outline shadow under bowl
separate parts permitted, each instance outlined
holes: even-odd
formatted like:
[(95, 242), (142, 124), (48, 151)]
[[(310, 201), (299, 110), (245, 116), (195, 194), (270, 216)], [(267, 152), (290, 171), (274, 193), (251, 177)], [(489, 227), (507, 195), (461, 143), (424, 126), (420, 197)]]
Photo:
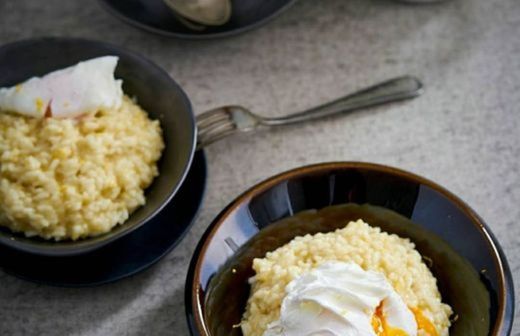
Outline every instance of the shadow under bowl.
[(252, 261), (285, 244), (297, 236), (332, 231), (345, 226), (348, 221), (361, 219), (386, 231), (412, 240), (437, 279), (443, 301), (451, 305), (457, 317), (450, 329), (450, 335), (509, 335), (514, 315), (514, 292), (511, 274), (505, 257), (498, 243), (482, 219), (461, 200), (442, 187), (428, 180), (404, 171), (376, 164), (351, 162), (321, 164), (295, 169), (271, 178), (253, 187), (237, 198), (220, 213), (204, 234), (192, 259), (186, 283), (186, 309), (191, 335), (216, 336), (243, 335), (238, 327), (250, 293), (249, 278), (253, 276)]
[(188, 171), (192, 161), (196, 142), (196, 126), (190, 102), (180, 86), (162, 69), (145, 58), (125, 49), (110, 44), (89, 40), (70, 38), (53, 38), (49, 37), (26, 40), (5, 45), (0, 48), (0, 87), (12, 86), (31, 77), (44, 75), (52, 71), (73, 65), (81, 61), (101, 56), (112, 55), (119, 56), (119, 60), (115, 73), (115, 77), (123, 80), (123, 91), (131, 97), (135, 97), (138, 103), (148, 114), (151, 119), (160, 121), (165, 147), (158, 165), (159, 174), (145, 192), (146, 204), (135, 211), (124, 224), (116, 226), (108, 233), (99, 236), (73, 241), (51, 241), (33, 237), (29, 238), (0, 227), (0, 244), (22, 251), (39, 255), (54, 256), (68, 256), (86, 253), (97, 249), (126, 235), (148, 222), (169, 202), (181, 185)]

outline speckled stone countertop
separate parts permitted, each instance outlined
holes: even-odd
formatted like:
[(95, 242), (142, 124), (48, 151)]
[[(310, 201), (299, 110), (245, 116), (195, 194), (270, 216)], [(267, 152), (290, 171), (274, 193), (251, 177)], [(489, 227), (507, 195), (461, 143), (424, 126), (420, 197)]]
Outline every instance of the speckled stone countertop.
[[(516, 281), (520, 284), (520, 138), (520, 2), (516, 0), (452, 0), (441, 4), (412, 6), (387, 0), (303, 0), (265, 27), (233, 38), (195, 42), (167, 39), (139, 31), (120, 22), (102, 10), (96, 1), (65, 1), (1, 0), (0, 5), (0, 43), (43, 35), (87, 37), (116, 43), (144, 54), (166, 69), (186, 90), (197, 112), (223, 104), (242, 104), (263, 115), (272, 116), (301, 110), (387, 78), (403, 74), (414, 74), (424, 81), (427, 90), (423, 96), (410, 102), (381, 107), (342, 118), (224, 141), (207, 149), (209, 172), (206, 200), (195, 224), (181, 244), (163, 260), (145, 272), (113, 284), (88, 289), (65, 289), (33, 284), (0, 272), (0, 335), (188, 335), (184, 309), (184, 280), (194, 247), (212, 218), (230, 201), (249, 186), (269, 176), (297, 166), (330, 160), (362, 160), (392, 165), (423, 175), (445, 186), (470, 204), (488, 223), (503, 246)], [(513, 335), (520, 335), (520, 320), (513, 329)]]

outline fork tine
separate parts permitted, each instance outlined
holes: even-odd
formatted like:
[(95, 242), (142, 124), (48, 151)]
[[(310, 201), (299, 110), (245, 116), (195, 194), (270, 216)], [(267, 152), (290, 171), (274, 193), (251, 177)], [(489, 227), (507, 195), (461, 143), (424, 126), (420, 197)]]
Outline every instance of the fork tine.
[(235, 133), (235, 130), (229, 130), (227, 131), (222, 133), (212, 138), (208, 138), (198, 139), (196, 150), (204, 148), (209, 145), (217, 141)]
[(223, 122), (231, 122), (231, 119), (229, 115), (225, 113), (218, 113), (199, 119), (197, 119), (197, 126), (201, 128), (204, 128), (216, 123)]
[(233, 123), (223, 123), (213, 127), (209, 127), (198, 131), (198, 135), (197, 142), (197, 149), (203, 148), (203, 147), (221, 139), (227, 136), (236, 132), (237, 128)]
[(197, 121), (203, 121), (216, 115), (227, 115), (229, 114), (227, 109), (224, 107), (220, 107), (212, 110), (207, 111), (201, 114), (196, 116)]
[(197, 124), (198, 133), (201, 137), (205, 134), (227, 128), (229, 126), (235, 127), (233, 120), (229, 119), (217, 119), (219, 120), (214, 120), (210, 123), (211, 122), (205, 123), (201, 123)]
[(214, 109), (197, 116), (198, 141), (197, 148), (199, 149), (211, 143), (238, 132), (247, 132), (255, 129), (260, 123), (260, 118), (254, 115), (248, 110), (240, 106), (232, 105)]
[(224, 132), (228, 130), (235, 130), (236, 128), (235, 124), (229, 123), (219, 123), (206, 128), (200, 129), (198, 133), (199, 137), (204, 138), (210, 138), (215, 136), (222, 132)]
[(222, 107), (204, 113), (198, 116), (197, 117), (198, 141), (197, 148), (200, 148), (233, 133), (237, 128), (230, 112), (226, 107)]

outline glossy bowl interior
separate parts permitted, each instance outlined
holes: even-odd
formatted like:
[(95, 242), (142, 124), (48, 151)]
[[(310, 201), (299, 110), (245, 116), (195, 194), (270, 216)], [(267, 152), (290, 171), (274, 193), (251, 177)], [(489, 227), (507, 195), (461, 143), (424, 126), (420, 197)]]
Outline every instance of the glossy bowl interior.
[(203, 236), (192, 259), (186, 285), (187, 316), (192, 334), (205, 336), (242, 335), (240, 328), (232, 327), (240, 323), (250, 289), (247, 281), (253, 274), (251, 267), (253, 258), (261, 257), (299, 235), (333, 231), (344, 226), (348, 220), (362, 219), (389, 232), (412, 239), (420, 253), (431, 261), (430, 268), (437, 279), (443, 300), (452, 306), (458, 318), (450, 329), (450, 335), (508, 335), (512, 325), (514, 306), (514, 297), (511, 274), (501, 248), (483, 221), (463, 202), (445, 189), (421, 177), (399, 170), (374, 164), (345, 162), (323, 164), (300, 168), (278, 175), (255, 186), (240, 196), (221, 212)]
[(80, 61), (104, 55), (115, 55), (120, 57), (115, 76), (123, 80), (123, 89), (126, 94), (137, 99), (138, 103), (147, 111), (151, 119), (160, 119), (165, 146), (159, 165), (159, 175), (145, 193), (147, 202), (144, 206), (135, 211), (125, 223), (116, 227), (107, 234), (81, 240), (56, 242), (35, 238), (27, 238), (20, 234), (15, 234), (4, 228), (0, 228), (0, 244), (31, 253), (42, 255), (57, 256), (74, 255), (88, 252), (107, 244), (125, 235), (143, 225), (161, 210), (173, 196), (183, 181), (191, 164), (196, 142), (196, 127), (190, 103), (186, 95), (167, 73), (148, 60), (132, 52), (113, 45), (89, 40), (65, 38), (39, 38), (9, 44), (0, 48), (0, 87), (11, 86), (33, 76), (40, 76), (52, 71), (75, 64)]

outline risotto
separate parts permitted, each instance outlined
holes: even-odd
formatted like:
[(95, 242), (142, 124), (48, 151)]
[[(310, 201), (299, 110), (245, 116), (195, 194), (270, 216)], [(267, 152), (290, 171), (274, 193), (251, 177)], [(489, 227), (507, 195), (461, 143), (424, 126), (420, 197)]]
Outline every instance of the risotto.
[(151, 121), (143, 110), (126, 95), (119, 109), (102, 109), (90, 117), (77, 120), (48, 118), (39, 119), (0, 112), (0, 224), (16, 232), (22, 232), (27, 236), (39, 236), (46, 239), (63, 240), (95, 236), (109, 231), (115, 226), (124, 222), (134, 210), (145, 203), (144, 191), (158, 174), (157, 163), (164, 146), (161, 129), (158, 121)]
[[(279, 319), (282, 301), (286, 295), (286, 287), (293, 280), (331, 261), (349, 262), (357, 264), (365, 271), (374, 271), (383, 274), (408, 307), (415, 312), (419, 311), (422, 316), (427, 318), (435, 328), (438, 335), (448, 335), (452, 310), (449, 305), (442, 303), (436, 280), (411, 241), (370, 226), (361, 220), (349, 223), (345, 228), (328, 233), (321, 233), (294, 238), (291, 242), (269, 253), (263, 258), (254, 259), (253, 268), (256, 273), (251, 280), (252, 289), (243, 318), (241, 328), (245, 336), (262, 336), (268, 325)], [(418, 335), (429, 335), (418, 322)]]

